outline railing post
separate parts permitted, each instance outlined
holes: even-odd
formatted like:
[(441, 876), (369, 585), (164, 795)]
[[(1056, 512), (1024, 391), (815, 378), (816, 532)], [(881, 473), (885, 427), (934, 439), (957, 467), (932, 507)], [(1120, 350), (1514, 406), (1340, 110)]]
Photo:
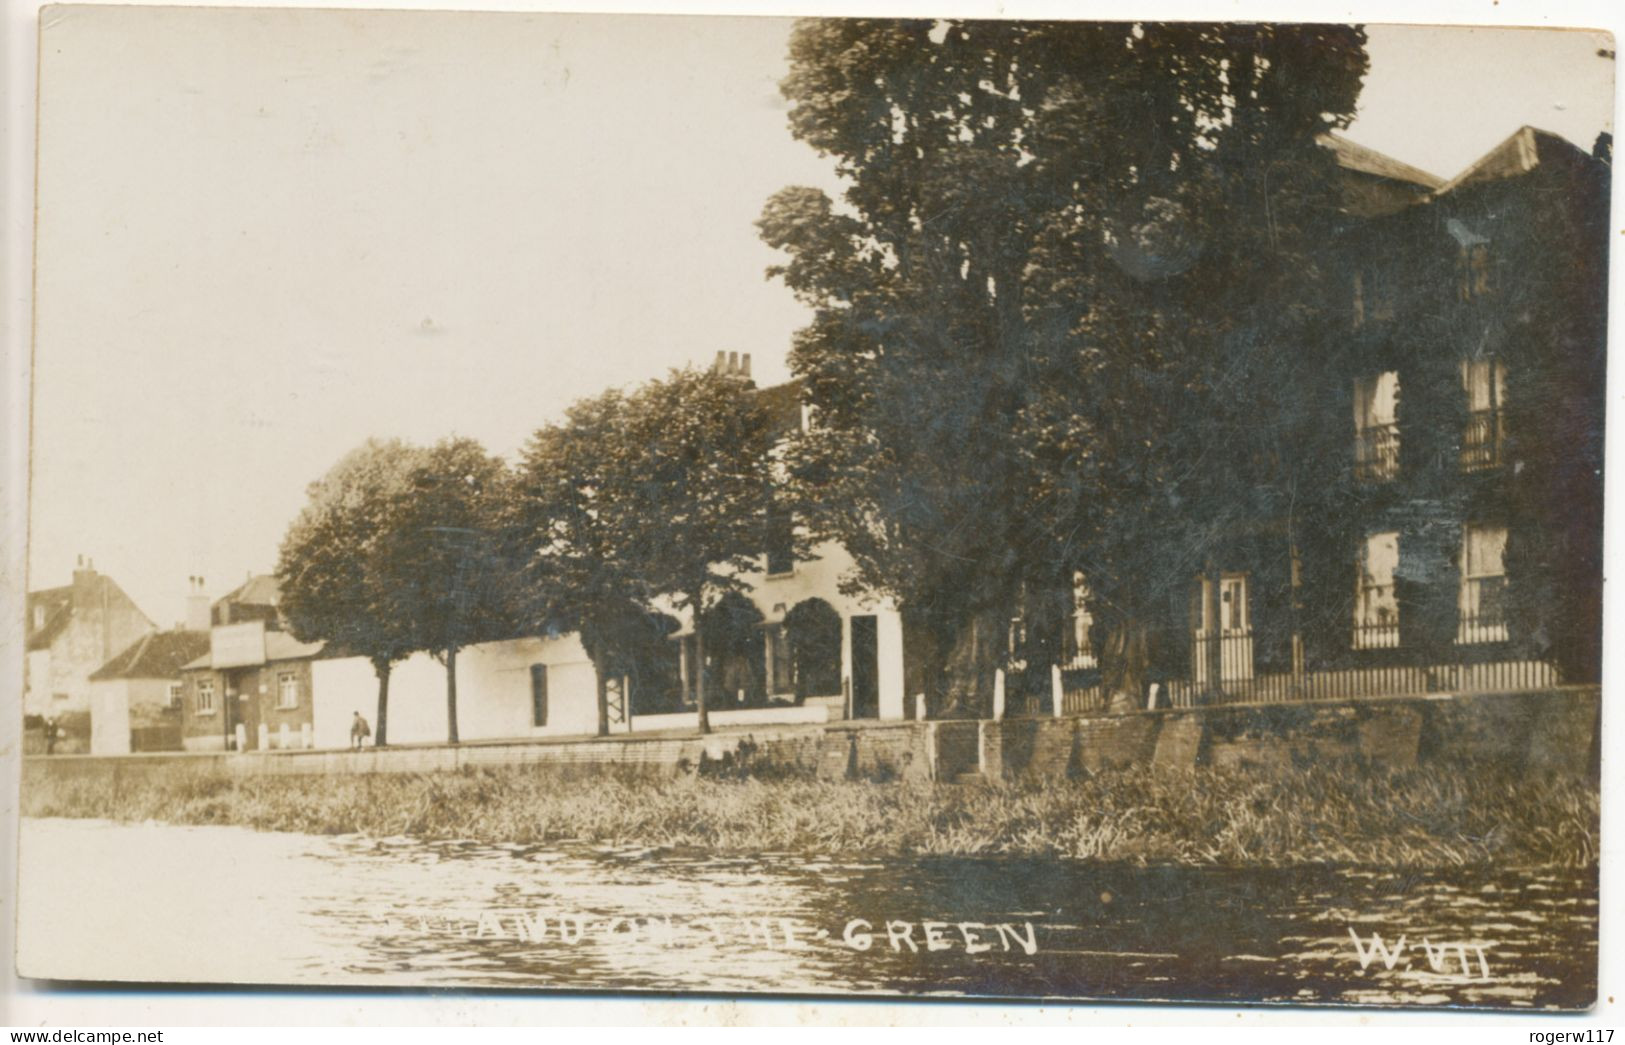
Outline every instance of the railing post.
[(1004, 719), (1005, 707), (1005, 676), (1002, 669), (995, 669), (994, 681), (992, 715), (993, 720), (998, 721)]
[(1063, 712), (1064, 694), (1061, 669), (1059, 664), (1051, 664), (1052, 715), (1057, 718), (1062, 716)]

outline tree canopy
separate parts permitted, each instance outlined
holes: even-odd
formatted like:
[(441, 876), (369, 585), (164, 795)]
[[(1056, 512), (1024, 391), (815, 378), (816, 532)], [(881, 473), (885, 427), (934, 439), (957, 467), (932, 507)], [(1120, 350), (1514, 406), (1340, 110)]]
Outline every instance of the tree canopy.
[(395, 537), (388, 558), (380, 563), (381, 583), (394, 587), (417, 647), (445, 661), (447, 678), (448, 741), (457, 743), (456, 656), (464, 646), (516, 636), (521, 618), (506, 529), (511, 476), (503, 462), (470, 438), (448, 438), (417, 454), (407, 475), (410, 492), (393, 520)]
[(791, 38), (791, 72), (782, 85), (794, 135), (833, 158), (847, 187), (838, 203), (815, 189), (787, 188), (767, 203), (758, 228), (787, 259), (773, 270), (815, 314), (790, 355), (822, 422), (794, 454), (817, 534), (841, 541), (858, 562), (854, 583), (891, 593), (939, 664), (937, 702), (977, 707), (986, 699), (1007, 623), (1030, 602), (1054, 601), (1081, 568), (1113, 637), (1105, 644), (1118, 672), (1145, 659), (1136, 624), (1166, 592), (1146, 583), (1199, 568), (1204, 541), (1255, 496), (1289, 496), (1296, 482), (1290, 430), (1257, 422), (1283, 367), (1310, 365), (1297, 349), (1316, 320), (1317, 251), (1333, 218), (1331, 158), (1315, 139), (1350, 120), (1366, 64), (1363, 31), (1352, 27), (851, 20), (799, 22)]
[(391, 561), (399, 554), (400, 522), (412, 490), (411, 477), (422, 452), (399, 441), (370, 440), (342, 457), (326, 474), (308, 487), (308, 503), (291, 525), (281, 544), (277, 573), (281, 587), (281, 607), (292, 633), (302, 641), (320, 641), (371, 660), (379, 680), (375, 741), (380, 746), (387, 742), (388, 683), (392, 665), (418, 648), (411, 615), (402, 590), (389, 582)]
[[(563, 424), (539, 430), (526, 453), (518, 502), (529, 577), (536, 582), (553, 617), (579, 629), (596, 665), (648, 642), (651, 630), (660, 632), (658, 600), (663, 597), (698, 621), (717, 596), (742, 588), (741, 574), (760, 569), (769, 480), (771, 431), (747, 383), (723, 374), (682, 369), (627, 393), (612, 391), (574, 405)], [(703, 682), (703, 638), (695, 669), (701, 729), (709, 728)]]

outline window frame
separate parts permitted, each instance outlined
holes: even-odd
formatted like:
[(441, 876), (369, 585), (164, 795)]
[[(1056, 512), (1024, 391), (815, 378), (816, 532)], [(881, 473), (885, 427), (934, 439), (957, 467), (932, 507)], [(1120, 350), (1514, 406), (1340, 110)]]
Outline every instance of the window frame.
[[(1351, 647), (1355, 650), (1395, 649), (1401, 645), (1400, 608), (1397, 601), (1396, 580), (1401, 554), (1401, 533), (1395, 529), (1368, 533), (1360, 543), (1356, 566), (1356, 579), (1351, 638)], [(1394, 561), (1385, 583), (1370, 570), (1373, 543), (1389, 536), (1393, 537)], [(1381, 616), (1380, 594), (1385, 588), (1392, 603), (1392, 620), (1383, 620)]]
[[(1501, 598), (1505, 599), (1505, 581), (1506, 575), (1505, 553), (1510, 531), (1504, 523), (1463, 522), (1459, 565), (1458, 612), (1458, 627), (1455, 641), (1459, 645), (1480, 645), (1509, 641), (1509, 630), (1504, 611), (1499, 622), (1490, 624), (1481, 623), (1480, 613), (1469, 614), (1469, 610), (1481, 610), (1484, 595), (1482, 581), (1497, 579), (1501, 581)], [(1487, 572), (1475, 568), (1478, 564), (1472, 561), (1473, 537), (1475, 532), (1500, 533), (1499, 548), (1500, 554), (1499, 571)]]
[[(297, 672), (278, 672), (277, 677), (277, 710), (293, 710), (299, 708), (299, 682)], [(292, 700), (287, 699), (291, 690)]]

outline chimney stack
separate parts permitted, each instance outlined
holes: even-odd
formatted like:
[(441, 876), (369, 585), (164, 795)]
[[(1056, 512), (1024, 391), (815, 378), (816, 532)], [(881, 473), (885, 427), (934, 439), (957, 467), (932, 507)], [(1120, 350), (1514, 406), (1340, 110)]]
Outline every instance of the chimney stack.
[(716, 358), (713, 367), (713, 373), (717, 375), (725, 375), (728, 371), (726, 355), (724, 351), (719, 350), (716, 354)]
[(749, 379), (751, 375), (751, 357), (750, 353), (744, 353), (741, 358), (740, 369), (739, 373), (742, 378)]
[(208, 631), (211, 625), (210, 601), (206, 593), (203, 578), (199, 576), (188, 577), (188, 592), (186, 606), (185, 629), (197, 631)]

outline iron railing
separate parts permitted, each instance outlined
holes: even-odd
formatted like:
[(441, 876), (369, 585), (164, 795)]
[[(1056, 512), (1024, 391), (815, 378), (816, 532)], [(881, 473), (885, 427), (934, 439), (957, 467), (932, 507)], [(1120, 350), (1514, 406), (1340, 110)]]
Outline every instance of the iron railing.
[(1507, 604), (1507, 583), (1504, 575), (1465, 578), (1462, 583), (1457, 643), (1473, 644), (1505, 641), (1508, 637)]
[(1396, 477), (1399, 469), (1399, 433), (1397, 423), (1368, 425), (1357, 430), (1355, 438), (1355, 478), (1364, 481), (1386, 481)]
[(1460, 453), (1460, 466), (1463, 471), (1476, 471), (1498, 467), (1502, 464), (1502, 451), (1504, 436), (1504, 417), (1501, 408), (1472, 411), (1463, 431)]
[[(1244, 658), (1253, 653), (1251, 635), (1194, 636), (1189, 672), (1180, 677), (1153, 677), (1132, 703), (1136, 708), (1185, 707), (1217, 703), (1249, 704), (1387, 697), (1440, 693), (1513, 691), (1553, 687), (1566, 681), (1553, 663), (1527, 659), (1478, 659), (1486, 650), (1458, 641), (1455, 651), (1441, 650), (1439, 656), (1393, 663), (1408, 652), (1394, 646), (1349, 655), (1354, 662), (1344, 666), (1294, 670), (1287, 664), (1252, 663)], [(1061, 671), (1062, 714), (1096, 714), (1107, 710), (1112, 701), (1098, 670)], [(1483, 636), (1481, 642), (1505, 640), (1505, 624), (1497, 626), (1491, 618), (1467, 618), (1462, 631)], [(1011, 714), (1053, 714), (1053, 699), (1006, 706)], [(1383, 658), (1389, 663), (1359, 664), (1357, 659)]]

